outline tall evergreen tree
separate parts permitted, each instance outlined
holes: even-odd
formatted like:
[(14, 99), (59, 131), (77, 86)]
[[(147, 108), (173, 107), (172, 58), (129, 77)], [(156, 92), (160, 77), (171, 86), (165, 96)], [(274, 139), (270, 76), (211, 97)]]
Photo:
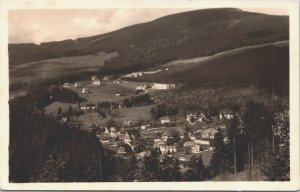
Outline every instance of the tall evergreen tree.
[(61, 119), (62, 115), (62, 109), (63, 108), (59, 107), (57, 113), (57, 114)]
[(218, 174), (222, 174), (225, 172), (226, 168), (226, 147), (224, 141), (223, 135), (220, 131), (220, 129), (219, 129), (214, 138), (214, 152), (211, 159), (209, 167), (211, 177), (215, 177)]
[(152, 150), (150, 154), (150, 155), (145, 157), (144, 161), (146, 172), (146, 179), (149, 181), (158, 181), (160, 179), (159, 176), (159, 171), (160, 167), (159, 162), (158, 156), (159, 158), (159, 152), (156, 150)]
[(228, 137), (229, 141), (228, 146), (229, 153), (232, 154), (232, 158), (229, 157), (229, 162), (233, 162), (233, 171), (235, 175), (237, 172), (237, 149), (236, 145), (237, 145), (239, 139), (239, 135), (240, 131), (238, 126), (239, 124), (239, 120), (237, 116), (235, 114), (233, 118), (229, 120), (229, 122), (227, 126)]

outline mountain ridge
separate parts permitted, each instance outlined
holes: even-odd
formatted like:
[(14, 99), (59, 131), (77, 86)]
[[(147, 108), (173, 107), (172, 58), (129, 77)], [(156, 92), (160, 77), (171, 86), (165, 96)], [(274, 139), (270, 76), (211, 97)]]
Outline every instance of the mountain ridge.
[(69, 39), (61, 41), (49, 42), (41, 43), (40, 45), (30, 44), (9, 44), (10, 60), (10, 65), (16, 65), (24, 63), (62, 57), (76, 56), (93, 54), (100, 51), (107, 52), (118, 52), (120, 56), (111, 60), (106, 62), (106, 66), (115, 67), (121, 67), (139, 64), (147, 67), (164, 63), (167, 61), (179, 58), (191, 58), (197, 56), (211, 55), (224, 49), (230, 49), (236, 47), (240, 47), (247, 44), (256, 44), (264, 41), (269, 42), (277, 40), (285, 40), (289, 39), (288, 28), (288, 16), (275, 16), (257, 13), (247, 12), (233, 8), (222, 8), (218, 9), (209, 9), (197, 10), (169, 15), (144, 23), (132, 25), (118, 30), (98, 35), (81, 38), (74, 40)]

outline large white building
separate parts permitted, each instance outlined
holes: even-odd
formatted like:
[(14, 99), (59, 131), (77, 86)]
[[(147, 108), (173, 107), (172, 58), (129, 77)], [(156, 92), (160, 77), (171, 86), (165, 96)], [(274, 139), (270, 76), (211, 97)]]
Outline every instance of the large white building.
[(153, 84), (152, 89), (165, 90), (169, 89), (173, 89), (177, 86), (174, 84), (168, 84), (158, 83), (154, 83), (154, 86)]

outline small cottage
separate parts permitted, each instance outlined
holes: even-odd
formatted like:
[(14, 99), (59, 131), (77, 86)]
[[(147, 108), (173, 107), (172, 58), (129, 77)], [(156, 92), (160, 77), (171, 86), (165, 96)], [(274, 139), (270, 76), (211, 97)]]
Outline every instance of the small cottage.
[(167, 116), (163, 116), (165, 117), (160, 118), (160, 123), (162, 124), (166, 124), (171, 123), (171, 121), (169, 117)]

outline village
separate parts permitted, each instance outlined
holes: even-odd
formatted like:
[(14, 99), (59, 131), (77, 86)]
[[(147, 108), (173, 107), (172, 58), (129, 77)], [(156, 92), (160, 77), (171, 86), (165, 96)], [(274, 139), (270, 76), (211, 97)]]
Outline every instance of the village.
[(202, 111), (194, 111), (183, 116), (175, 115), (165, 115), (159, 118), (154, 119), (151, 110), (160, 103), (156, 96), (158, 94), (165, 91), (171, 91), (181, 85), (162, 83), (154, 83), (127, 81), (128, 77), (133, 78), (143, 76), (142, 72), (135, 73), (127, 74), (117, 78), (106, 76), (101, 79), (94, 75), (89, 81), (83, 81), (72, 83), (64, 83), (62, 87), (76, 91), (80, 96), (86, 100), (82, 103), (74, 104), (55, 102), (44, 108), (46, 112), (51, 114), (57, 115), (60, 122), (74, 125), (88, 131), (94, 132), (104, 147), (114, 152), (116, 157), (127, 158), (133, 154), (139, 159), (143, 159), (145, 156), (150, 155), (151, 151), (156, 150), (160, 155), (161, 162), (166, 156), (175, 158), (179, 160), (182, 171), (187, 170), (188, 162), (194, 157), (202, 157), (204, 165), (208, 167), (214, 148), (213, 141), (215, 133), (221, 131), (224, 135), (224, 142), (226, 143), (228, 139), (226, 135), (226, 122), (234, 117), (234, 115), (238, 115), (227, 109), (222, 110), (217, 116), (208, 116)]

